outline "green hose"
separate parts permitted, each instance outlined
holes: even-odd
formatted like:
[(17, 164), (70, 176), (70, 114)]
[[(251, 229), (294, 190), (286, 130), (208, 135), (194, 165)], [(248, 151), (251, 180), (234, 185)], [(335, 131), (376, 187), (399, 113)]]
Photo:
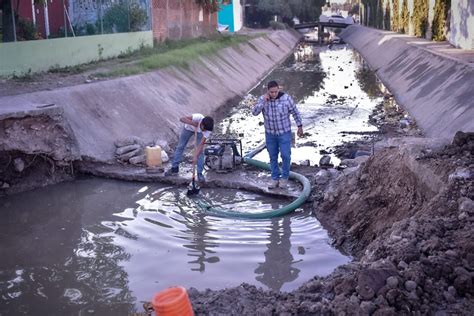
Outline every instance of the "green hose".
[[(198, 205), (203, 208), (208, 212), (217, 215), (225, 217), (243, 218), (252, 219), (263, 219), (281, 216), (293, 211), (302, 205), (308, 198), (311, 190), (311, 186), (309, 180), (301, 174), (290, 171), (289, 178), (297, 180), (303, 185), (303, 189), (301, 195), (291, 203), (281, 208), (273, 210), (269, 210), (257, 213), (249, 213), (222, 209), (213, 207), (202, 201), (198, 201)], [(260, 146), (260, 148), (251, 152), (244, 157), (244, 162), (250, 165), (266, 170), (271, 170), (269, 164), (250, 158), (265, 147)]]

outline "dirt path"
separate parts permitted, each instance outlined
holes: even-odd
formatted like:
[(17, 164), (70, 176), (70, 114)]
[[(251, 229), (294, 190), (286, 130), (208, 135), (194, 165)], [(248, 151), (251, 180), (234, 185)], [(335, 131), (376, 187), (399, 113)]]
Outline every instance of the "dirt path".
[(97, 63), (93, 63), (45, 72), (17, 78), (5, 79), (0, 79), (0, 96), (16, 95), (21, 94), (39, 91), (50, 90), (83, 84), (86, 84), (102, 80), (107, 80), (107, 78), (102, 79), (95, 75), (95, 74), (112, 70), (120, 65), (133, 62), (131, 58), (125, 58), (121, 59), (117, 58)]

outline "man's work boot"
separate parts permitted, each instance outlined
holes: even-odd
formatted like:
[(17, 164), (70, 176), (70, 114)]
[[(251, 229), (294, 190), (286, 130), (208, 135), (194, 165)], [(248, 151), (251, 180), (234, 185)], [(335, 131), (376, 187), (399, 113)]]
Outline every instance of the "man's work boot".
[(282, 189), (287, 189), (288, 187), (289, 180), (287, 179), (280, 179), (279, 183), (279, 187)]
[(165, 176), (169, 176), (176, 175), (179, 173), (179, 167), (173, 167), (169, 169), (164, 173)]
[(278, 188), (279, 184), (279, 180), (274, 180), (272, 179), (270, 184), (268, 185), (268, 189), (274, 189)]

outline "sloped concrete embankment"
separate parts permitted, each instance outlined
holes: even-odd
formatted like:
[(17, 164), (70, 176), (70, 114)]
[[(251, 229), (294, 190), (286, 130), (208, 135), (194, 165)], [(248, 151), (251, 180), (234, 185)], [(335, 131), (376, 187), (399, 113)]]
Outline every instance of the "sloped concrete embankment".
[[(14, 116), (17, 124), (22, 125), (24, 120), (29, 120), (33, 112), (64, 127), (66, 137), (73, 148), (68, 147), (74, 154), (67, 158), (104, 163), (115, 163), (115, 141), (135, 135), (148, 144), (160, 140), (171, 142), (176, 140), (180, 128), (179, 117), (193, 113), (211, 114), (231, 98), (244, 94), (276, 65), (286, 58), (299, 40), (300, 35), (293, 31), (277, 31), (237, 46), (224, 49), (217, 54), (194, 62), (187, 69), (172, 67), (140, 75), (58, 89), (0, 98), (0, 115), (5, 118)], [(1, 137), (4, 151), (29, 152), (25, 143), (35, 133), (35, 129), (23, 126), (22, 141), (8, 136), (4, 127)], [(55, 159), (52, 151), (38, 149), (34, 152)], [(60, 108), (61, 116), (51, 114), (51, 108)], [(8, 182), (9, 177), (2, 176), (2, 181)], [(16, 153), (6, 153), (14, 159)], [(4, 170), (3, 174), (8, 174), (9, 170)], [(59, 144), (56, 150), (62, 151)], [(44, 128), (48, 125), (45, 121)]]
[(342, 32), (341, 37), (358, 51), (375, 71), (377, 75), (393, 94), (398, 102), (412, 115), (427, 136), (442, 139), (448, 144), (457, 131), (474, 132), (474, 67), (457, 59), (423, 48), (424, 40), (409, 37), (405, 35), (355, 25), (349, 27)]

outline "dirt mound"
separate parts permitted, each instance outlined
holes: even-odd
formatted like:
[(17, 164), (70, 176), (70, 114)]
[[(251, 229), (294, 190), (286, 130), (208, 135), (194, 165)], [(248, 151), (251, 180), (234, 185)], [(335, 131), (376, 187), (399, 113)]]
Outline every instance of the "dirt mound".
[(0, 196), (19, 192), (60, 182), (74, 177), (73, 160), (78, 159), (77, 146), (71, 136), (69, 128), (64, 122), (60, 113), (50, 115), (28, 116), (21, 118), (8, 118), (0, 121), (0, 166)]
[[(474, 230), (474, 172), (473, 157), (474, 136), (462, 133), (457, 135), (452, 145), (435, 152), (430, 149), (415, 146), (386, 148), (378, 152), (351, 172), (342, 173), (327, 185), (325, 194), (316, 194), (314, 205), (316, 214), (326, 225), (338, 245), (355, 257), (357, 261), (337, 268), (332, 274), (324, 278), (316, 277), (292, 293), (279, 293), (261, 290), (246, 284), (228, 290), (199, 292), (194, 289), (189, 290), (196, 314), (221, 315), (269, 315), (273, 314), (304, 315), (375, 315), (444, 314), (469, 315), (474, 308), (474, 242), (472, 238)], [(312, 180), (318, 182), (319, 175)]]

